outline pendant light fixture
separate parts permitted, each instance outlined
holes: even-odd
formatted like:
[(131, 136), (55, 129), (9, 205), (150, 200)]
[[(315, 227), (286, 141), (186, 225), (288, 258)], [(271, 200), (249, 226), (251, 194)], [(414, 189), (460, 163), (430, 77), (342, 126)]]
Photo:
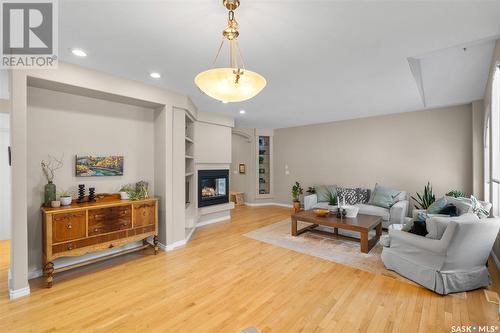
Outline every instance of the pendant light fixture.
[(255, 96), (266, 86), (266, 82), (265, 78), (255, 72), (245, 69), (242, 55), (237, 40), (239, 35), (238, 24), (234, 16), (234, 11), (240, 4), (240, 0), (223, 0), (223, 5), (229, 10), (228, 17), (228, 25), (223, 31), (223, 38), (214, 61), (215, 65), (225, 41), (228, 40), (230, 61), (230, 67), (222, 68), (213, 68), (200, 73), (196, 76), (194, 80), (199, 89), (209, 96), (224, 103), (231, 102), (239, 102), (247, 100)]

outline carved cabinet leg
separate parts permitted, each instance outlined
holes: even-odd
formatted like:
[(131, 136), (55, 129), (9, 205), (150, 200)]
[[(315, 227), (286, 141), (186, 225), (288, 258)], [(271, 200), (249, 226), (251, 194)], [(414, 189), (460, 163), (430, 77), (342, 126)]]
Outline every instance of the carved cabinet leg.
[(53, 278), (54, 266), (53, 262), (49, 262), (47, 263), (46, 263), (43, 270), (44, 272), (44, 276), (46, 277), (47, 287), (47, 288), (51, 288), (53, 284)]
[(155, 256), (158, 252), (159, 248), (158, 243), (159, 245), (158, 236), (156, 235), (154, 235), (153, 240), (154, 248), (154, 250)]

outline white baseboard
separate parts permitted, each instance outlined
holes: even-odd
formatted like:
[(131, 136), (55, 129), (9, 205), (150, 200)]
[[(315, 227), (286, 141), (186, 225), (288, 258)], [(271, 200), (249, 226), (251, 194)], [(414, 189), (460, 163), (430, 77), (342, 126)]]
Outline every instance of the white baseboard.
[(491, 255), (497, 267), (497, 269), (499, 269), (500, 271), (500, 261), (499, 259), (494, 252), (495, 251), (491, 251)]
[(195, 226), (195, 228), (207, 225), (224, 221), (229, 220), (230, 220), (231, 217), (229, 213), (227, 216), (224, 216), (207, 220), (202, 222), (197, 223)]
[(28, 285), (27, 287), (15, 290), (9, 289), (9, 294), (10, 300), (13, 300), (22, 297), (30, 295), (30, 288)]
[(177, 241), (171, 244), (167, 245), (163, 245), (164, 247), (164, 251), (170, 251), (174, 250), (179, 247), (183, 246), (187, 244), (187, 239), (182, 239), (184, 240)]
[(272, 202), (256, 203), (245, 202), (244, 204), (248, 206), (278, 206), (290, 208), (293, 208), (293, 205), (289, 204), (285, 204)]

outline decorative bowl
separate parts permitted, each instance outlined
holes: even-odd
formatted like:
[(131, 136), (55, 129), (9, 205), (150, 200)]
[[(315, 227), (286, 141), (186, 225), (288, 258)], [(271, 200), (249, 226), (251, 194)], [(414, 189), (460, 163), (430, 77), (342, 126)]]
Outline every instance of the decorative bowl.
[(341, 207), (346, 210), (346, 217), (351, 218), (355, 218), (357, 215), (359, 211), (359, 207), (357, 206), (348, 205)]
[(66, 196), (64, 197), (60, 197), (61, 206), (67, 206), (71, 205), (72, 199), (72, 197), (70, 196)]
[(317, 217), (324, 217), (328, 215), (329, 213), (329, 209), (321, 208), (316, 208), (312, 210)]
[(51, 207), (55, 208), (59, 208), (61, 206), (61, 202), (58, 200), (53, 200), (55, 201), (51, 201)]

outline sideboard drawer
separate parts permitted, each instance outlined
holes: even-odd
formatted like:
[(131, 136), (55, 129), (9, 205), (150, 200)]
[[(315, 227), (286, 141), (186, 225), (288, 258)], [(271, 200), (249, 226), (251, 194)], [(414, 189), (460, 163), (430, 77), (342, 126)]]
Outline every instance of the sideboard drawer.
[(82, 238), (86, 236), (86, 213), (84, 212), (53, 214), (52, 235), (52, 241), (55, 243), (62, 242), (75, 239)]
[(134, 204), (133, 208), (134, 210), (134, 228), (148, 225), (155, 224), (155, 218), (156, 218), (155, 214), (156, 210), (155, 206), (155, 202), (149, 202), (151, 203)]
[(132, 227), (132, 217), (131, 206), (123, 206), (119, 207), (114, 207), (101, 209), (89, 210), (88, 234), (91, 236), (118, 231), (121, 230), (128, 229)]

